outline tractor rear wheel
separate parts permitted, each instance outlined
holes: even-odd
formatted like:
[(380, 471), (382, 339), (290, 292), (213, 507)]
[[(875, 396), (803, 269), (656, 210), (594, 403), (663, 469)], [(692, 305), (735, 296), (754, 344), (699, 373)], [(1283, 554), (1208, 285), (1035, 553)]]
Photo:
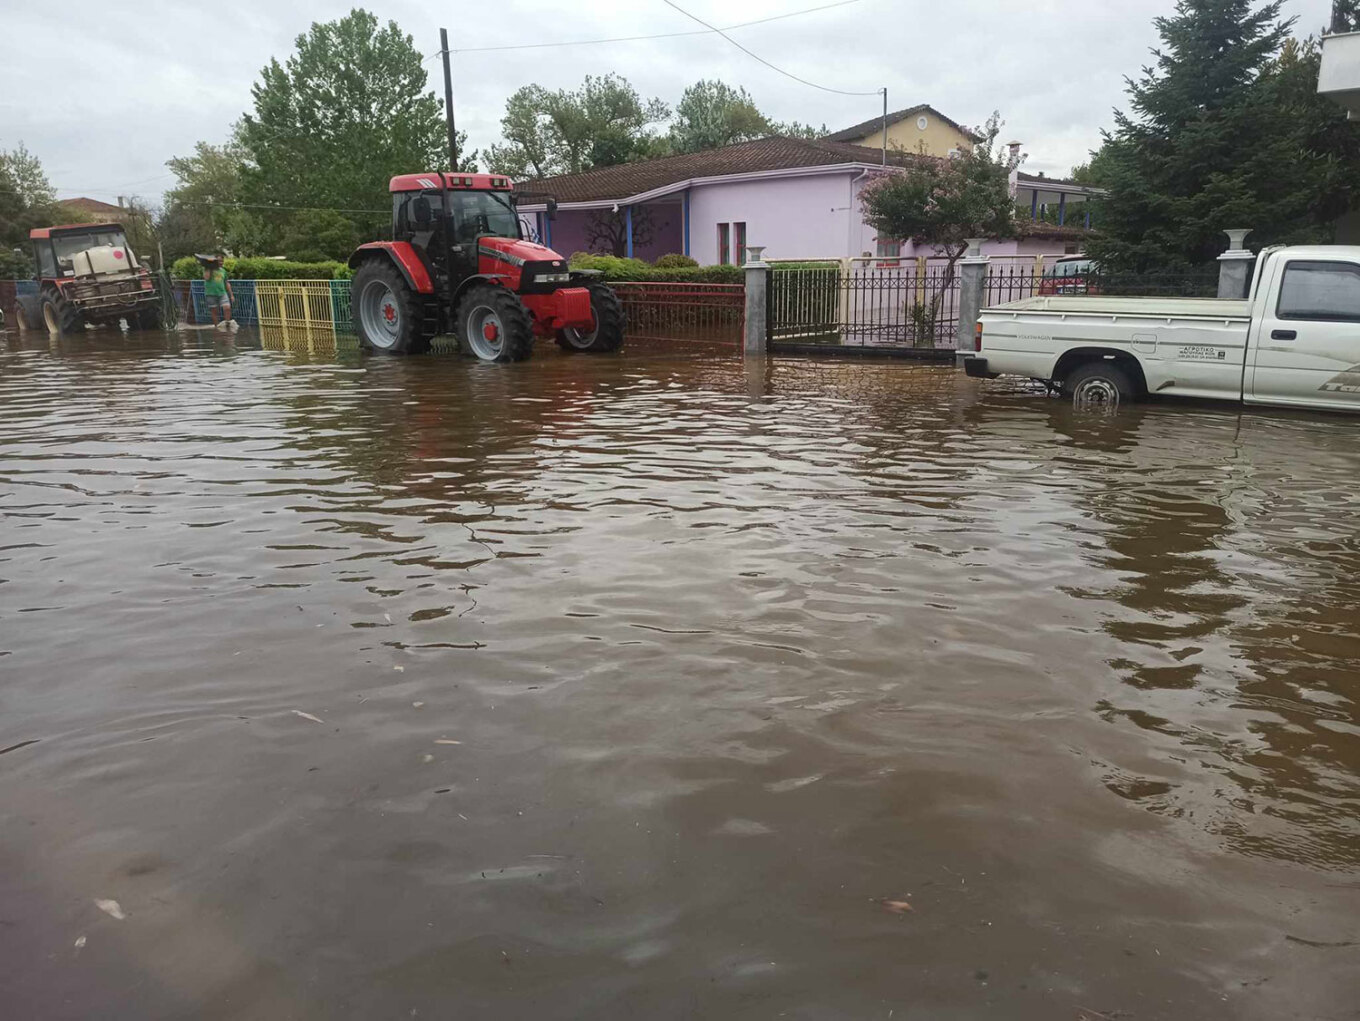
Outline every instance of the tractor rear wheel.
[(43, 291), (41, 309), (44, 324), (51, 335), (62, 335), (83, 332), (85, 324), (83, 313), (68, 301), (57, 289)]
[(16, 313), (16, 319), (20, 328), (24, 330), (37, 330), (43, 326), (43, 319), (41, 307), (41, 296), (34, 294), (26, 294), (17, 296)]
[(399, 354), (415, 354), (429, 351), (429, 339), (423, 332), (424, 317), (420, 299), (394, 265), (377, 259), (370, 259), (362, 264), (356, 272), (351, 284), (351, 315), (362, 346), (375, 351)]
[(601, 282), (593, 282), (588, 285), (594, 322), (593, 328), (589, 330), (567, 327), (557, 331), (557, 344), (566, 351), (611, 352), (621, 348), (624, 338), (625, 314), (618, 296), (608, 285)]
[(458, 305), (456, 332), (460, 345), (482, 360), (492, 362), (513, 362), (528, 359), (532, 353), (534, 338), (532, 320), (526, 308), (513, 292), (494, 284), (482, 284), (470, 288)]

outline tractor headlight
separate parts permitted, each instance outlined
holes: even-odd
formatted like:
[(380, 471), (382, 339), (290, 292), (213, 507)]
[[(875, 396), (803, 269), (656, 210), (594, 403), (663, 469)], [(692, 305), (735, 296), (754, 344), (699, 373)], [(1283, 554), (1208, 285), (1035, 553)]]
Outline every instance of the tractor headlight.
[(570, 272), (550, 272), (537, 274), (535, 277), (536, 282), (545, 283), (567, 283), (570, 279)]

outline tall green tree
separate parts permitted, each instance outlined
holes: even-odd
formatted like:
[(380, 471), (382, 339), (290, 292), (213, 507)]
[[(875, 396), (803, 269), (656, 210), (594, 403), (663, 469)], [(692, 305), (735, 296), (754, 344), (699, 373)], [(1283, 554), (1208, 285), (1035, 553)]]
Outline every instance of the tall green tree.
[(657, 154), (657, 138), (651, 126), (670, 117), (669, 107), (658, 99), (643, 100), (627, 80), (615, 74), (600, 76), (587, 75), (579, 89), (550, 91), (534, 84), (520, 88), (509, 98), (502, 124), (504, 144), (488, 147), (487, 166), (494, 172), (520, 178), (582, 172), (593, 167), (625, 163)]
[(1154, 20), (1163, 44), (1139, 79), (1127, 81), (1131, 112), (1121, 112), (1088, 170), (1109, 193), (1098, 205), (1102, 235), (1087, 246), (1091, 254), (1107, 264), (1136, 270), (1208, 263), (1224, 249), (1223, 229), (1250, 226), (1254, 243), (1330, 241), (1335, 219), (1360, 200), (1360, 127), (1346, 122), (1344, 111), (1316, 94), (1319, 54), (1313, 40), (1289, 40), (1290, 20), (1281, 19), (1281, 0), (1180, 0), (1173, 15)]
[(758, 108), (744, 88), (734, 89), (719, 80), (702, 79), (686, 89), (675, 109), (675, 118), (668, 133), (671, 145), (676, 152), (694, 152), (760, 138), (775, 133), (775, 126)]
[(55, 198), (55, 193), (38, 158), (27, 150), (20, 141), (14, 148), (0, 151), (0, 279), (27, 277), (33, 272), (29, 231), (34, 227), (69, 221), (69, 217), (62, 216)]
[[(282, 63), (273, 58), (252, 89), (254, 111), (243, 116), (238, 139), (246, 157), (241, 191), (248, 204), (332, 209), (351, 219), (368, 237), (384, 228), (389, 218), (388, 180), (396, 174), (448, 168), (447, 137), (439, 99), (430, 91), (422, 54), (393, 21), (381, 26), (377, 17), (359, 8), (339, 20), (314, 24), (295, 40), (295, 51)], [(460, 169), (475, 169), (477, 153), (460, 150)]]
[(947, 259), (943, 286), (937, 293), (932, 308), (923, 314), (932, 324), (937, 318), (941, 299), (948, 290), (958, 260), (965, 252), (969, 238), (1005, 238), (1015, 236), (1015, 211), (1009, 188), (1009, 174), (1021, 161), (996, 144), (1002, 122), (995, 112), (980, 133), (980, 140), (971, 148), (945, 159), (922, 156), (907, 159), (902, 169), (882, 174), (862, 188), (860, 199), (866, 223), (875, 229), (880, 238), (908, 241), (939, 248)]

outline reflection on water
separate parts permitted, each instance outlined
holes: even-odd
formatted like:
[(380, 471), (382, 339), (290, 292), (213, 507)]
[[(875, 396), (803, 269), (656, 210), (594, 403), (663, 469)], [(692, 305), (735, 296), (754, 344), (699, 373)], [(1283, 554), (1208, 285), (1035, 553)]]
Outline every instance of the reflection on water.
[[(635, 347), (620, 358), (567, 357), (549, 345), (525, 365), (491, 366), (457, 358), (369, 359), (335, 336), (259, 337), (240, 333), (13, 341), (0, 355), (0, 825), (1, 997), (23, 1016), (62, 1017), (771, 1017), (1340, 1017), (1357, 989), (1358, 539), (1354, 421), (1168, 405), (1089, 417), (1035, 393), (920, 366), (783, 361), (756, 364)], [(92, 904), (112, 897), (128, 916), (117, 922)]]

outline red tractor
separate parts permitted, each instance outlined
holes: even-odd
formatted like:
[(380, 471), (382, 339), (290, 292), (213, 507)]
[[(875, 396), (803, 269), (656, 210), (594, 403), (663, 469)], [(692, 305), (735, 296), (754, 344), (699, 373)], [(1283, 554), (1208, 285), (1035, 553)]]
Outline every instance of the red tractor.
[(39, 294), (19, 297), (19, 314), (23, 325), (34, 330), (45, 326), (51, 334), (81, 333), (87, 323), (116, 323), (125, 318), (131, 328), (157, 329), (163, 325), (163, 301), (150, 270), (141, 264), (127, 242), (122, 224), (100, 223), (35, 228), (29, 232), (38, 271)]
[[(516, 203), (529, 193), (514, 191), (510, 178), (492, 174), (430, 173), (395, 176), (388, 187), (393, 197), (392, 240), (360, 245), (348, 262), (356, 270), (352, 282), (352, 317), (361, 343), (372, 350), (395, 353), (426, 352), (434, 335), (453, 333), (462, 349), (486, 361), (509, 362), (529, 358), (536, 337), (553, 338), (567, 351), (617, 351), (623, 343), (624, 315), (617, 295), (592, 271), (572, 271), (563, 256), (524, 237)], [(548, 215), (555, 213), (555, 202), (548, 200)]]

